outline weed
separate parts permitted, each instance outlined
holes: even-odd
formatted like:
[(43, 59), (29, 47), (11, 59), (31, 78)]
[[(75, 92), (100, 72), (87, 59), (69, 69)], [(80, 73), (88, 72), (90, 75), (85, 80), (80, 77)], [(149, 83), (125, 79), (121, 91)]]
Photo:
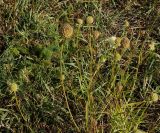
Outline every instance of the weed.
[(9, 0), (11, 1), (2, 0), (0, 3), (0, 98), (0, 131), (3, 132), (62, 132), (79, 132), (94, 133), (98, 132), (117, 133), (152, 132), (157, 133), (160, 131), (159, 98), (160, 61), (159, 16), (159, 1), (155, 0), (151, 2), (146, 0), (143, 2), (138, 0), (132, 1), (117, 0), (107, 1), (92, 1), (64, 0), (60, 1), (56, 0), (43, 0), (39, 1), (25, 0)]

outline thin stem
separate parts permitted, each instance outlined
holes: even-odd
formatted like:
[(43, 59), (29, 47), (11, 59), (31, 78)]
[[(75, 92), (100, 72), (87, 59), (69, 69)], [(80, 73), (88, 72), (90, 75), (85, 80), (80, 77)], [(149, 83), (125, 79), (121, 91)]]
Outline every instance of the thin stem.
[[(64, 79), (65, 78), (61, 78), (61, 87), (62, 85), (63, 92), (65, 99), (68, 111), (69, 111), (70, 116), (73, 123), (77, 129), (78, 132), (80, 132), (80, 130), (75, 121), (72, 114), (69, 106), (67, 97), (66, 92), (64, 85)], [(63, 44), (61, 47), (61, 51), (60, 56), (61, 54), (60, 63), (60, 73), (61, 77), (63, 76), (63, 67), (64, 63), (62, 59), (63, 59)]]

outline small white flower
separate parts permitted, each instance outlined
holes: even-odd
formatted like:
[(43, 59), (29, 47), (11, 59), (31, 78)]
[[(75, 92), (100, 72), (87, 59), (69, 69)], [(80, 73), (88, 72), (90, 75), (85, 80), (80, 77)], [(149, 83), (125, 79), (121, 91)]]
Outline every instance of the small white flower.
[(111, 36), (113, 37), (109, 37), (107, 40), (111, 46), (111, 47), (115, 47), (115, 42), (117, 38), (116, 36)]
[(111, 38), (110, 36), (110, 40), (114, 42), (115, 42), (115, 41), (117, 37), (116, 36), (112, 36)]

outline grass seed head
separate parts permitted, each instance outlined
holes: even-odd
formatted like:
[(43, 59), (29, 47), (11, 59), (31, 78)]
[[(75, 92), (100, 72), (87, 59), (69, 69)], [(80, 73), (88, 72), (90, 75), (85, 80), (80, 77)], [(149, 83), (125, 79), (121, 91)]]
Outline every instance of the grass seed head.
[(88, 16), (86, 20), (87, 24), (91, 24), (95, 21), (94, 20), (92, 16)]
[(73, 27), (68, 23), (67, 23), (63, 25), (62, 32), (64, 37), (67, 38), (71, 38), (73, 34)]

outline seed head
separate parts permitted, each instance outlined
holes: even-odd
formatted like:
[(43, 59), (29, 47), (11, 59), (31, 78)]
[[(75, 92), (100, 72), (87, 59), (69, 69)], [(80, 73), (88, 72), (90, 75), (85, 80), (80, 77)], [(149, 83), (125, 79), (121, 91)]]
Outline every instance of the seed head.
[(103, 54), (100, 58), (100, 62), (102, 63), (106, 62), (106, 58)]
[(86, 20), (87, 24), (91, 24), (95, 21), (94, 20), (92, 16), (88, 16)]
[(98, 39), (101, 33), (100, 32), (96, 30), (96, 31), (93, 32), (93, 35), (95, 39)]
[(152, 40), (151, 44), (149, 44), (149, 47), (151, 51), (154, 51), (155, 49), (155, 44)]
[(10, 90), (15, 93), (15, 91), (16, 93), (18, 89), (18, 85), (15, 83), (11, 83), (10, 86)]
[(83, 19), (78, 18), (77, 21), (78, 24), (81, 25), (83, 24)]
[(159, 97), (157, 93), (153, 92), (151, 94), (151, 98), (152, 102), (157, 102), (159, 99)]
[(120, 92), (123, 90), (123, 87), (121, 83), (119, 83), (117, 87), (119, 93)]
[(121, 46), (122, 37), (121, 39), (121, 37), (117, 37), (115, 41), (116, 46), (119, 46), (117, 47)]
[(65, 75), (63, 74), (61, 75), (60, 76), (60, 80), (63, 80), (61, 81), (65, 80)]
[(112, 36), (107, 39), (107, 40), (109, 43), (113, 45), (113, 43), (114, 45), (117, 37), (116, 36)]
[(125, 36), (122, 40), (122, 44), (125, 49), (131, 48), (130, 47), (130, 40), (126, 37)]
[(120, 61), (121, 60), (121, 56), (117, 51), (115, 57), (116, 61)]
[(67, 23), (63, 25), (62, 32), (64, 37), (67, 38), (71, 38), (73, 34), (73, 27), (69, 24)]

